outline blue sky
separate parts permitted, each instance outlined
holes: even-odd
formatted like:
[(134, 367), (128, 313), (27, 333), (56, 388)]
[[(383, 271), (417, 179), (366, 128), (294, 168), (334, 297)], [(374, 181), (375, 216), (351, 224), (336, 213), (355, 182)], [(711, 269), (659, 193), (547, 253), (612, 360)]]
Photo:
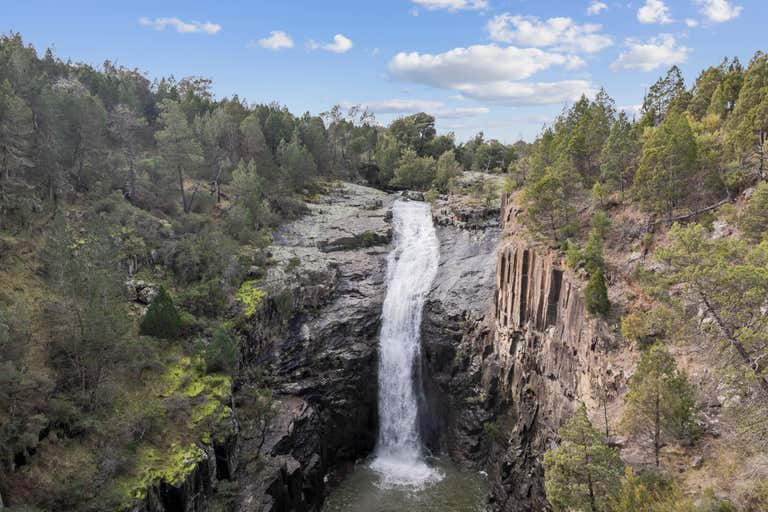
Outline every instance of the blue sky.
[(719, 63), (724, 56), (738, 56), (745, 65), (756, 50), (768, 50), (765, 22), (768, 18), (767, 0), (347, 0), (155, 1), (135, 0), (131, 2), (0, 0), (0, 31), (18, 31), (40, 50), (51, 45), (60, 57), (98, 65), (106, 59), (144, 71), (152, 78), (173, 74), (178, 78), (192, 75), (213, 78), (216, 96), (240, 95), (252, 103), (279, 101), (296, 113), (321, 112), (336, 104), (366, 104), (383, 124), (399, 116), (422, 110), (435, 114), (440, 132), (453, 131), (461, 141), (479, 131), (508, 143), (522, 137), (529, 140), (570, 101), (603, 85), (619, 106), (630, 110), (641, 103), (645, 89), (672, 64), (679, 64), (690, 84), (702, 68)]

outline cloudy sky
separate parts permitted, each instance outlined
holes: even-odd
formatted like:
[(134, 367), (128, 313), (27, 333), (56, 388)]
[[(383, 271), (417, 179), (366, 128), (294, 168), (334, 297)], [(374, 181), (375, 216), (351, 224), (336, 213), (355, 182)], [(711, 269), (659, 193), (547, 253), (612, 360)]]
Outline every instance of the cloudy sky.
[(440, 131), (452, 131), (463, 141), (479, 130), (508, 143), (522, 136), (529, 140), (569, 102), (604, 85), (619, 107), (632, 111), (641, 102), (645, 89), (672, 64), (678, 64), (691, 83), (703, 67), (716, 64), (725, 56), (738, 56), (745, 64), (757, 49), (768, 50), (765, 22), (768, 18), (768, 0), (365, 0), (133, 1), (129, 2), (0, 0), (0, 30), (18, 31), (39, 49), (52, 45), (60, 57), (97, 64), (107, 59), (145, 71), (150, 77), (195, 75), (212, 78), (217, 96), (237, 94), (253, 103), (279, 101), (296, 113), (321, 112), (336, 104), (364, 104), (385, 124), (396, 117), (421, 110), (436, 115)]

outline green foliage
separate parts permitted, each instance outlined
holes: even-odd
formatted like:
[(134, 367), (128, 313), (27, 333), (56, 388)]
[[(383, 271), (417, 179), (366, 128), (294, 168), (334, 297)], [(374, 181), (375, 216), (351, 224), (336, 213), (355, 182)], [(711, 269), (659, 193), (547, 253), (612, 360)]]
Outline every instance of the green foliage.
[(595, 182), (591, 190), (591, 198), (594, 205), (601, 208), (604, 206), (608, 197), (608, 190), (603, 184), (599, 182)]
[(436, 173), (434, 181), (434, 186), (439, 190), (443, 192), (447, 192), (454, 181), (461, 173), (461, 165), (456, 161), (454, 152), (451, 150), (440, 155), (436, 165)]
[(768, 230), (768, 183), (763, 182), (758, 184), (738, 220), (739, 226), (743, 233), (753, 241), (758, 242), (763, 239)]
[(9, 180), (14, 172), (22, 169), (30, 165), (27, 155), (32, 133), (32, 112), (22, 99), (15, 94), (7, 79), (0, 83), (0, 180)]
[(260, 281), (245, 281), (240, 287), (236, 295), (236, 298), (243, 308), (243, 312), (246, 318), (250, 318), (255, 314), (266, 298), (266, 293), (258, 287)]
[[(430, 144), (436, 136), (436, 132), (434, 124), (436, 119), (432, 116), (424, 113), (418, 113), (413, 115), (400, 118), (391, 123), (389, 128), (389, 132), (394, 139), (403, 147), (413, 150), (419, 158), (429, 156), (428, 151)], [(430, 155), (435, 157), (440, 155)]]
[(281, 171), (295, 191), (299, 191), (313, 180), (317, 172), (317, 165), (308, 149), (295, 138), (290, 142), (282, 141), (278, 147), (277, 160), (280, 165)]
[(653, 454), (656, 466), (660, 464), (659, 453), (668, 440), (690, 440), (695, 436), (693, 418), (694, 392), (685, 374), (679, 371), (675, 359), (661, 344), (656, 343), (644, 352), (637, 370), (630, 379), (622, 423), (627, 431), (649, 447)]
[(163, 163), (163, 179), (167, 182), (176, 181), (182, 200), (182, 206), (184, 213), (190, 213), (194, 197), (194, 193), (190, 197), (184, 181), (186, 175), (203, 162), (203, 153), (202, 148), (184, 112), (181, 103), (168, 101), (162, 105), (162, 110), (159, 121), (163, 127), (155, 136)]
[(588, 418), (585, 406), (581, 405), (574, 414), (558, 431), (561, 441), (557, 449), (546, 452), (544, 456), (545, 486), (548, 500), (556, 511), (578, 510), (605, 511), (610, 510), (609, 503), (618, 486), (623, 467), (618, 451), (608, 446), (603, 434), (592, 426)]
[(405, 149), (398, 162), (394, 177), (390, 183), (394, 186), (404, 188), (422, 190), (428, 188), (433, 182), (435, 178), (435, 160), (431, 157), (420, 157), (415, 149)]
[(203, 350), (203, 358), (205, 362), (207, 372), (219, 372), (230, 373), (235, 369), (239, 357), (239, 353), (237, 341), (228, 331), (224, 326), (219, 326), (214, 331), (212, 337)]
[(634, 193), (648, 210), (666, 214), (670, 218), (674, 209), (685, 196), (686, 185), (692, 173), (696, 159), (696, 141), (687, 119), (683, 114), (672, 113), (653, 132), (643, 147), (641, 160), (634, 184)]
[(632, 125), (624, 112), (620, 112), (611, 130), (601, 154), (601, 177), (614, 187), (620, 189), (622, 200), (625, 192), (629, 187), (633, 179), (639, 152), (639, 147)]
[(604, 274), (602, 269), (598, 268), (591, 276), (584, 290), (585, 306), (589, 314), (605, 316), (610, 312), (610, 303), (608, 297)]
[(172, 339), (176, 338), (181, 327), (181, 320), (172, 298), (162, 286), (148, 308), (146, 313), (141, 322), (141, 330), (142, 334), (164, 339)]
[(612, 502), (610, 508), (611, 512), (693, 512), (693, 508), (681, 495), (676, 484), (669, 478), (661, 474), (650, 472), (644, 472), (637, 475), (627, 466), (620, 488)]

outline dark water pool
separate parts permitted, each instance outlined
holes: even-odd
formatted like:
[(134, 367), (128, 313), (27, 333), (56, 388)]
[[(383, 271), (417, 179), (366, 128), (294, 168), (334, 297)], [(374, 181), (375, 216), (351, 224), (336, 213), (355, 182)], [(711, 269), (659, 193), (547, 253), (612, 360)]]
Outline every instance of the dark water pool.
[(371, 469), (368, 462), (359, 464), (345, 479), (326, 501), (323, 512), (483, 512), (488, 489), (486, 478), (475, 472), (461, 471), (447, 459), (433, 459), (429, 462), (441, 473), (442, 479), (438, 482), (426, 485), (422, 488), (402, 487), (387, 487), (383, 485), (381, 476)]

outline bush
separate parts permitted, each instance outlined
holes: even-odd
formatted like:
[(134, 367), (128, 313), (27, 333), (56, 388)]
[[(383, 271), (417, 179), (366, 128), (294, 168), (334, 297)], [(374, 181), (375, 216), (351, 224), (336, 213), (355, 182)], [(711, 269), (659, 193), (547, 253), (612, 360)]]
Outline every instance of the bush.
[(141, 323), (141, 333), (146, 335), (164, 339), (173, 339), (177, 337), (182, 323), (178, 312), (171, 297), (164, 288), (160, 288), (158, 294), (150, 305)]
[(739, 226), (746, 236), (755, 241), (760, 241), (768, 229), (768, 183), (761, 183), (756, 187), (743, 212), (739, 220)]
[(608, 299), (607, 288), (604, 275), (602, 269), (598, 268), (591, 276), (585, 290), (585, 305), (587, 310), (590, 314), (603, 316), (607, 315), (610, 310), (610, 303)]
[(214, 332), (211, 340), (205, 348), (203, 354), (207, 372), (223, 372), (230, 373), (235, 369), (239, 355), (237, 341), (224, 327), (220, 326)]

